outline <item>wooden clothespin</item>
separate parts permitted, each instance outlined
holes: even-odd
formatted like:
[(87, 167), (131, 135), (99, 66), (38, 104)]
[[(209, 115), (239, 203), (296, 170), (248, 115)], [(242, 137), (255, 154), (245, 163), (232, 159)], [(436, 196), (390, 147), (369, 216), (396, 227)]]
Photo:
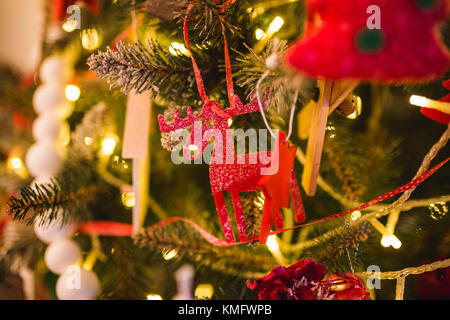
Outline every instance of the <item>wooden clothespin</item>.
[(148, 91), (139, 94), (132, 92), (128, 95), (122, 155), (122, 159), (133, 159), (132, 168), (132, 179), (135, 201), (135, 205), (132, 210), (132, 222), (134, 233), (137, 233), (144, 222), (147, 208), (147, 199), (149, 180), (149, 153), (148, 142), (150, 126), (151, 107), (150, 92)]
[(302, 179), (302, 186), (308, 196), (314, 196), (316, 191), (318, 174), (319, 174), (320, 164), (326, 129), (328, 116), (346, 100), (350, 97), (357, 83), (338, 82), (331, 80), (319, 80), (318, 83), (320, 91), (320, 96), (317, 103), (311, 102), (303, 109), (299, 116), (299, 120), (301, 123), (301, 127), (299, 130), (299, 136), (305, 139), (308, 135), (308, 131), (304, 128), (309, 128), (309, 137), (306, 156), (306, 161), (303, 172)]

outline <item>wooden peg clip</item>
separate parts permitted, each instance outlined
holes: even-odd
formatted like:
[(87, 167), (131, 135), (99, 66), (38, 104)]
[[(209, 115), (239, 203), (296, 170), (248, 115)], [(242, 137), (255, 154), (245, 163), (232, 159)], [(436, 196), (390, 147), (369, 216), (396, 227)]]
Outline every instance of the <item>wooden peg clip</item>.
[(133, 207), (132, 222), (134, 232), (137, 233), (144, 222), (147, 207), (146, 202), (148, 190), (149, 162), (149, 153), (148, 142), (150, 126), (151, 107), (150, 92), (146, 91), (141, 94), (130, 93), (128, 96), (124, 135), (123, 142), (122, 157), (125, 159), (133, 159), (132, 168), (132, 174), (133, 188), (135, 200), (135, 206)]
[(331, 103), (334, 81), (323, 80), (319, 80), (320, 96), (319, 101), (312, 111), (310, 131), (307, 148), (306, 161), (303, 171), (302, 178), (302, 186), (308, 196), (314, 196), (316, 191), (317, 184), (317, 180), (319, 172), (321, 158), (326, 130), (327, 120)]

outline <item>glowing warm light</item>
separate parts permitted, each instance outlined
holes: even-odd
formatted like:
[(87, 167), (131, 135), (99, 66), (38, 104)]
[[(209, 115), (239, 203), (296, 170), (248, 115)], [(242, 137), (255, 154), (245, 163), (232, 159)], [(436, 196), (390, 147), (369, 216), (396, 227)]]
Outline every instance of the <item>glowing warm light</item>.
[(422, 107), (426, 107), (428, 104), (428, 99), (424, 97), (415, 95), (412, 95), (410, 98), (410, 104)]
[(92, 138), (88, 136), (84, 138), (84, 143), (87, 147), (88, 146), (92, 145), (93, 141), (93, 138)]
[(178, 252), (176, 249), (172, 249), (174, 250), (170, 250), (166, 251), (168, 250), (162, 252), (162, 255), (165, 260), (170, 260), (177, 256)]
[(412, 105), (434, 109), (445, 113), (450, 114), (450, 103), (446, 102), (438, 101), (430, 99), (429, 99), (425, 97), (414, 95), (413, 94), (410, 98), (410, 102)]
[(68, 100), (73, 102), (74, 101), (78, 100), (80, 96), (80, 90), (77, 86), (73, 85), (67, 85), (65, 88), (65, 95)]
[(228, 118), (228, 122), (227, 120), (229, 126), (231, 126), (233, 122), (233, 120), (231, 117), (229, 120)]
[(84, 48), (91, 51), (97, 49), (100, 45), (101, 42), (100, 39), (98, 31), (95, 29), (83, 29), (81, 33), (81, 41), (83, 48)]
[(277, 16), (272, 22), (269, 27), (268, 32), (272, 34), (273, 33), (278, 32), (280, 30), (284, 23), (284, 21), (281, 17)]
[(278, 251), (279, 249), (279, 245), (278, 243), (275, 235), (270, 235), (267, 239), (266, 244), (268, 247), (270, 251)]
[(399, 249), (400, 248), (402, 244), (400, 240), (394, 235), (384, 235), (381, 240), (381, 244), (383, 247), (387, 247), (391, 246), (395, 249)]
[(67, 32), (71, 32), (75, 30), (77, 28), (78, 22), (74, 19), (69, 19), (71, 20), (68, 20), (62, 25), (62, 29)]
[(346, 117), (349, 119), (356, 119), (360, 114), (361, 116), (362, 108), (362, 101), (360, 97), (358, 96), (353, 96), (355, 103), (355, 111), (351, 114)]
[(389, 247), (391, 245), (391, 241), (390, 236), (382, 236), (381, 243), (382, 246), (385, 247)]
[(361, 212), (359, 211), (354, 211), (351, 215), (351, 220), (355, 221), (356, 220), (360, 218), (361, 216)]
[(148, 294), (147, 296), (147, 300), (163, 300), (161, 296), (157, 294)]
[(334, 126), (330, 125), (326, 127), (326, 129), (329, 133), (329, 138), (333, 139), (334, 137), (335, 139), (336, 134), (336, 132), (335, 134), (336, 130)]
[(188, 151), (189, 151), (191, 155), (193, 155), (197, 154), (198, 150), (199, 150), (197, 146), (195, 145), (189, 145), (188, 147)]
[(176, 42), (172, 42), (169, 48), (169, 52), (173, 55), (179, 55), (179, 53), (184, 54), (182, 55), (190, 56), (190, 54), (188, 50), (183, 44)]
[(23, 163), (21, 159), (18, 157), (10, 157), (8, 160), (8, 166), (12, 169), (17, 170), (22, 168), (23, 167)]
[(255, 32), (255, 36), (257, 40), (261, 40), (265, 38), (266, 37), (266, 33), (263, 30), (258, 28)]
[(115, 137), (111, 137), (113, 136), (105, 138), (102, 142), (101, 153), (106, 156), (109, 155), (111, 155), (114, 151), (116, 145), (116, 141)]
[(13, 170), (16, 174), (23, 178), (26, 178), (28, 175), (27, 169), (26, 168), (22, 160), (22, 159), (17, 156), (10, 156), (7, 160), (7, 164), (9, 168)]
[(393, 235), (392, 238), (391, 242), (391, 246), (395, 249), (399, 249), (400, 248), (402, 244), (400, 240), (397, 237)]
[(214, 292), (214, 287), (210, 284), (200, 284), (196, 287), (194, 295), (198, 299), (209, 299), (213, 296)]
[(122, 193), (122, 202), (126, 207), (131, 208), (135, 206), (136, 202), (134, 192), (126, 192)]

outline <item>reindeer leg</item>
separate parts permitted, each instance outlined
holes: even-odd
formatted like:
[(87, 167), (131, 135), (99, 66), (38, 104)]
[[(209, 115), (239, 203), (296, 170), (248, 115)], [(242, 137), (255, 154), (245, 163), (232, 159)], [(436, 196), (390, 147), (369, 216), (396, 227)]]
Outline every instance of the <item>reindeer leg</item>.
[(275, 207), (275, 205), (272, 211), (272, 219), (276, 220), (274, 222), (277, 230), (279, 230), (283, 229), (284, 223), (282, 214), (280, 206)]
[(269, 234), (272, 227), (273, 222), (271, 223), (272, 220), (271, 215), (271, 199), (269, 195), (266, 191), (263, 190), (265, 198), (264, 205), (263, 214), (262, 218), (261, 225), (259, 240), (261, 244), (265, 244), (267, 240)]
[(238, 229), (239, 240), (241, 241), (245, 241), (247, 240), (246, 229), (246, 224), (240, 199), (239, 191), (233, 191), (232, 194), (232, 198), (235, 215), (237, 225)]
[(305, 214), (305, 212), (299, 187), (297, 179), (295, 173), (294, 168), (292, 168), (290, 182), (290, 191), (293, 204), (293, 209), (295, 216), (295, 221), (298, 223), (302, 222), (306, 219)]
[(222, 191), (213, 194), (216, 205), (217, 210), (224, 234), (226, 238), (227, 242), (233, 242), (236, 240), (235, 239), (228, 214)]

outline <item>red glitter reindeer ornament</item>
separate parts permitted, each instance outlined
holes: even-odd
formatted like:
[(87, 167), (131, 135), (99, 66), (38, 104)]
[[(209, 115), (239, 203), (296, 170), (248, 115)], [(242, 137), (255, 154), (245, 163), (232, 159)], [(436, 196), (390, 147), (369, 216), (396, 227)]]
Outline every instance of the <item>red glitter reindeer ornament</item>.
[[(290, 194), (293, 200), (294, 213), (296, 222), (304, 221), (305, 215), (300, 193), (293, 166), (296, 148), (290, 146), (284, 133), (280, 131), (273, 152), (264, 152), (236, 155), (234, 148), (234, 140), (227, 120), (239, 115), (259, 111), (259, 105), (256, 99), (244, 106), (238, 96), (234, 94), (229, 54), (224, 29), (223, 27), (227, 86), (230, 108), (222, 109), (221, 105), (216, 101), (211, 100), (207, 97), (199, 69), (192, 54), (188, 38), (187, 21), (187, 16), (184, 25), (184, 34), (186, 45), (191, 54), (192, 62), (199, 93), (204, 103), (202, 110), (198, 116), (194, 116), (192, 109), (188, 108), (187, 117), (182, 119), (176, 110), (173, 115), (174, 121), (168, 124), (162, 115), (158, 115), (161, 132), (170, 132), (193, 125), (191, 134), (182, 152), (187, 159), (194, 160), (201, 157), (211, 138), (214, 137), (214, 148), (210, 164), (210, 182), (220, 221), (227, 241), (232, 243), (235, 239), (224, 198), (223, 191), (231, 193), (237, 225), (239, 241), (248, 241), (245, 219), (240, 199), (239, 192), (262, 190), (265, 198), (259, 241), (265, 243), (273, 225), (278, 229), (283, 229), (283, 220), (280, 208), (290, 206)], [(189, 149), (196, 145), (197, 154), (193, 155)], [(187, 13), (193, 7), (192, 3), (188, 8)]]

